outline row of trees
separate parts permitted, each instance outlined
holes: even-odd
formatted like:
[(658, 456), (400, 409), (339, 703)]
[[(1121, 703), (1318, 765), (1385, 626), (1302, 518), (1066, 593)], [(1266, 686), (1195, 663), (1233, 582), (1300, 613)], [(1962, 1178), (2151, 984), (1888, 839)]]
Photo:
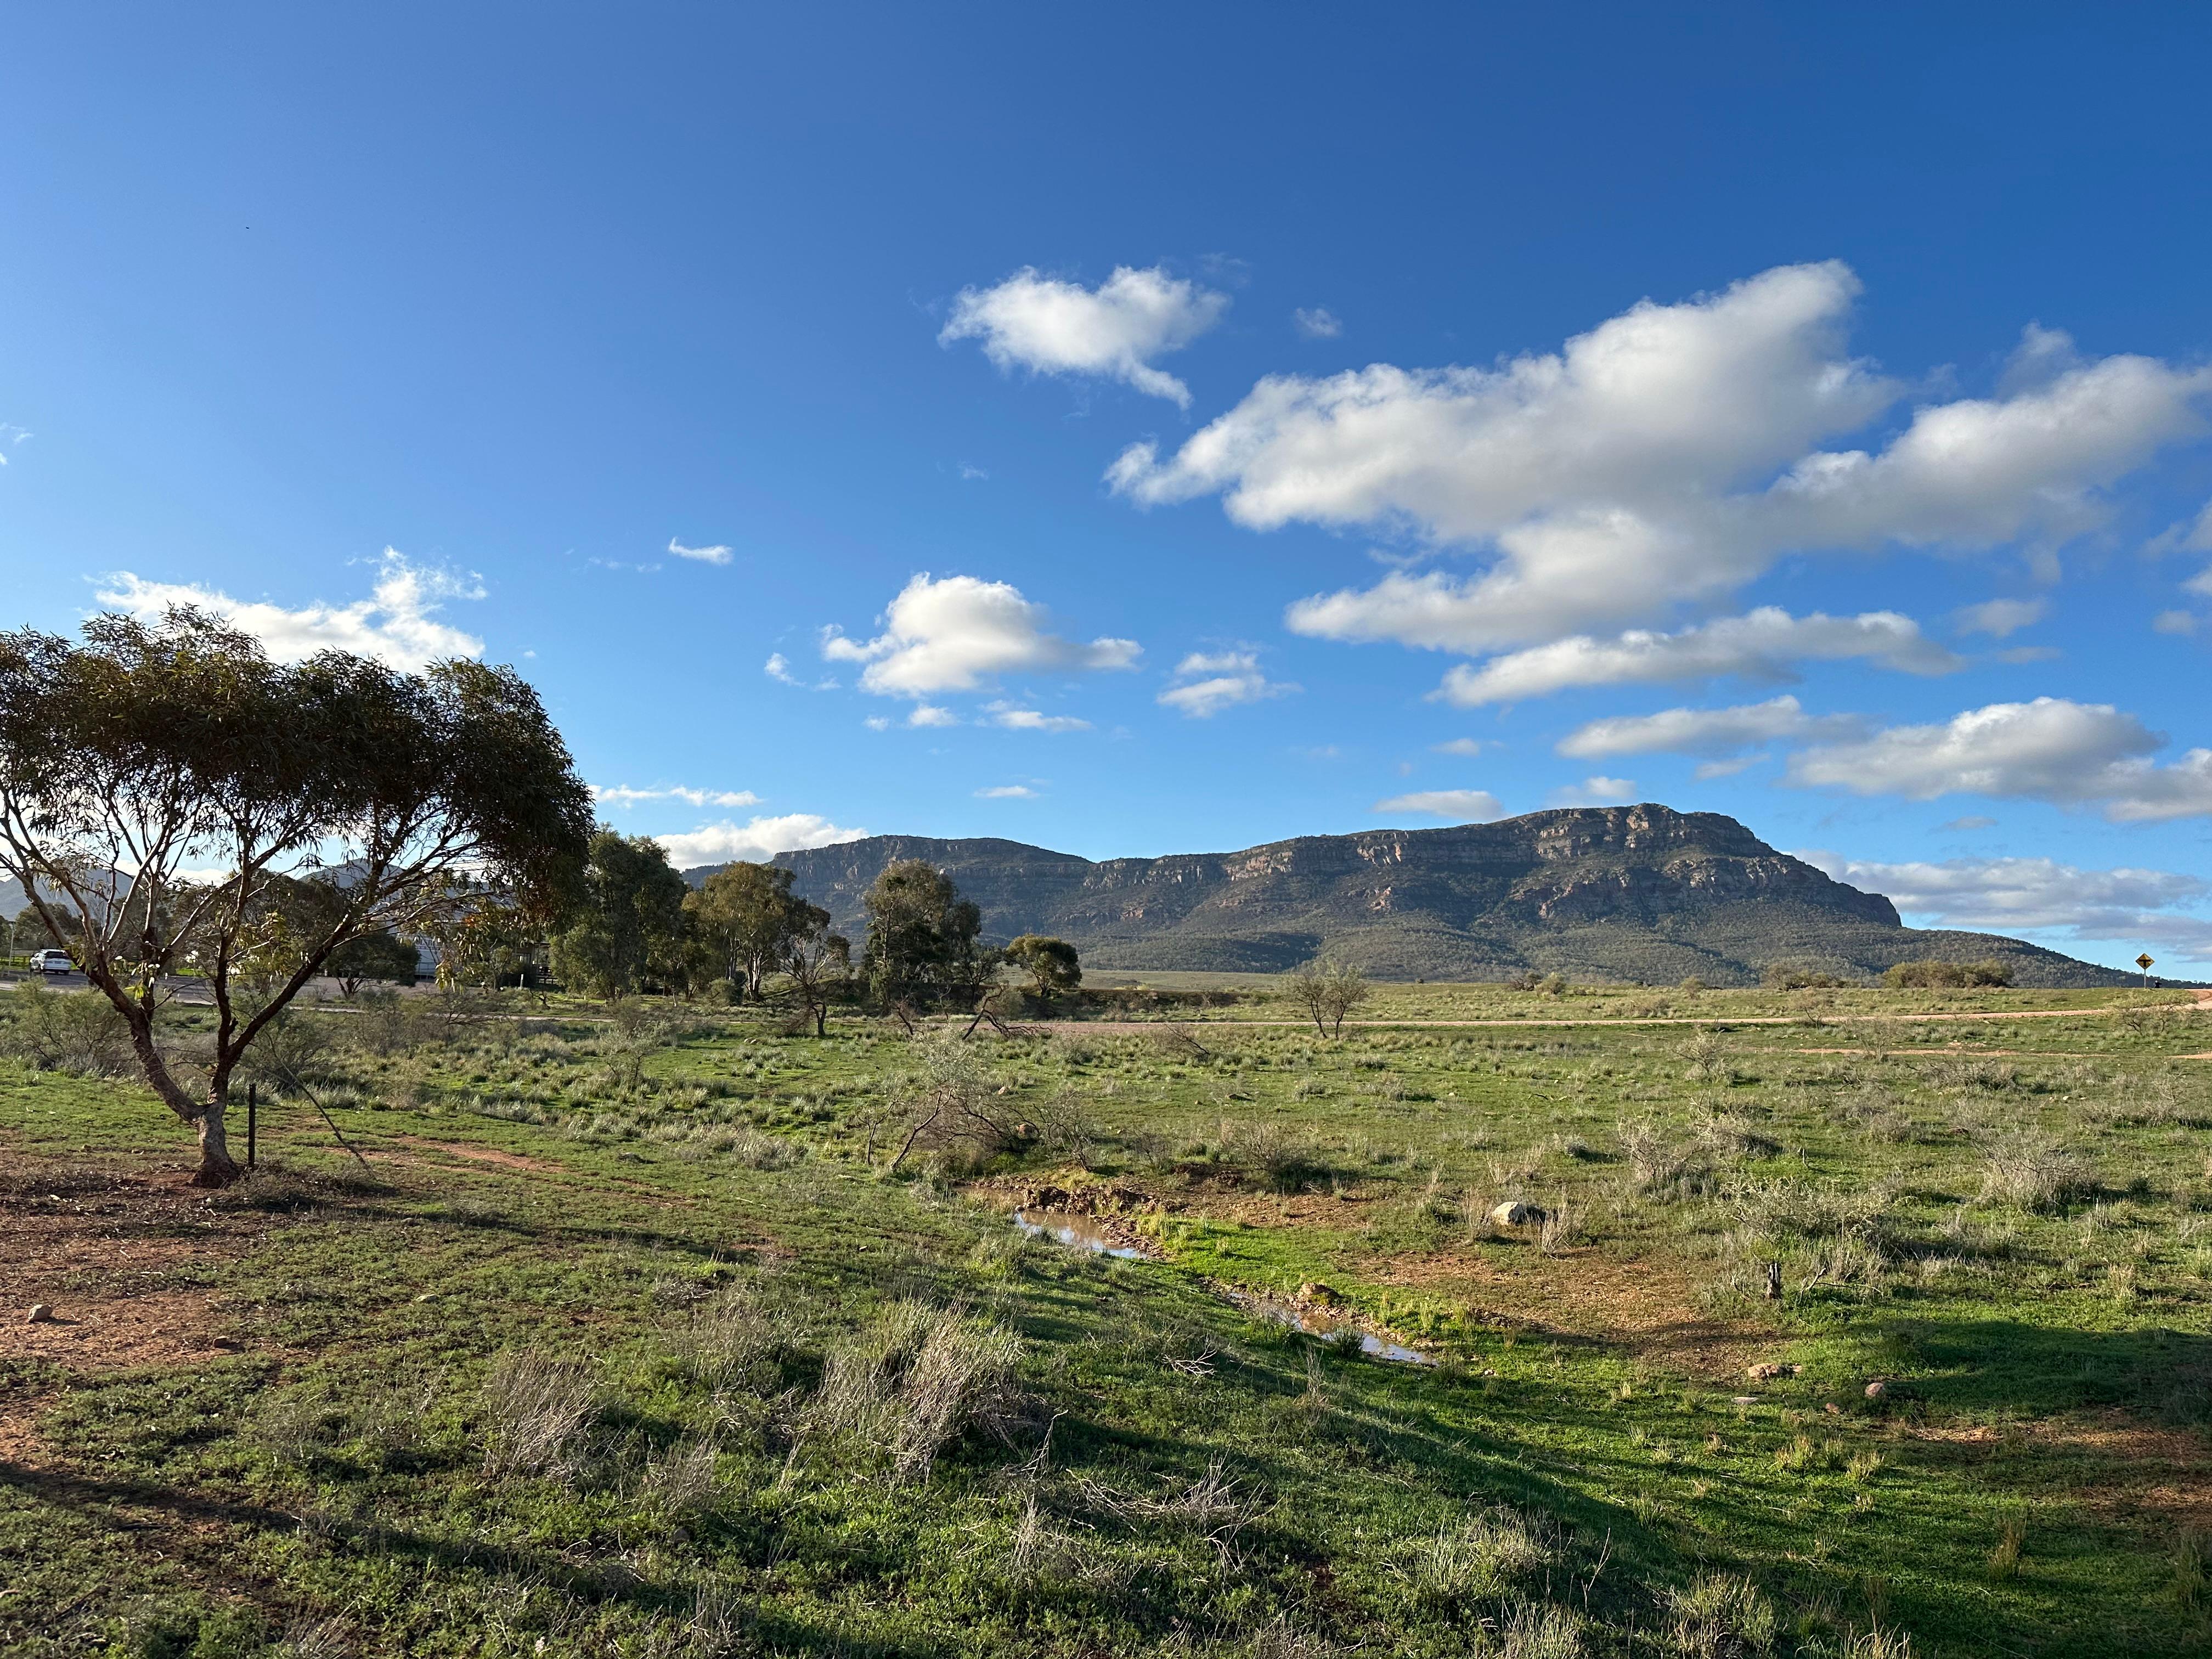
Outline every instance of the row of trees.
[[(793, 872), (769, 864), (733, 861), (691, 889), (656, 842), (601, 829), (592, 836), (579, 890), (549, 939), (545, 954), (552, 974), (574, 990), (610, 997), (649, 989), (696, 994), (716, 989), (734, 1003), (784, 1000), (802, 1009), (820, 1033), (833, 1003), (864, 1001), (904, 1017), (933, 1008), (985, 1009), (1008, 966), (1027, 976), (1033, 994), (1048, 1004), (1079, 988), (1082, 973), (1075, 948), (1057, 939), (1027, 934), (997, 950), (981, 942), (981, 913), (945, 873), (918, 860), (896, 863), (883, 871), (864, 899), (868, 927), (857, 963), (848, 939), (830, 930), (830, 914), (793, 891)], [(457, 957), (448, 971), (465, 981), (486, 966), (481, 952)]]

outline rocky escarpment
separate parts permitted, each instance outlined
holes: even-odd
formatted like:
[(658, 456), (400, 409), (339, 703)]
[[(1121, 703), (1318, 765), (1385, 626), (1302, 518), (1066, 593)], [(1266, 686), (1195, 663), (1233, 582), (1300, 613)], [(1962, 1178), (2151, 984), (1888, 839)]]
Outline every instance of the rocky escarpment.
[(861, 896), (887, 863), (917, 857), (946, 871), (981, 908), (991, 938), (1040, 931), (1071, 939), (1094, 967), (1279, 971), (1325, 951), (1385, 977), (1501, 979), (1530, 969), (1594, 978), (1667, 983), (1693, 975), (1716, 984), (1747, 982), (1777, 961), (1864, 976), (1899, 961), (1934, 955), (2002, 957), (2023, 984), (2119, 983), (2124, 976), (2004, 937), (1905, 929), (1893, 904), (1775, 849), (1732, 817), (1646, 805), (1553, 810), (1491, 823), (1297, 838), (1227, 853), (1094, 861), (1013, 842), (884, 836), (778, 856), (804, 895), (830, 909), (838, 927), (856, 936), (865, 926)]

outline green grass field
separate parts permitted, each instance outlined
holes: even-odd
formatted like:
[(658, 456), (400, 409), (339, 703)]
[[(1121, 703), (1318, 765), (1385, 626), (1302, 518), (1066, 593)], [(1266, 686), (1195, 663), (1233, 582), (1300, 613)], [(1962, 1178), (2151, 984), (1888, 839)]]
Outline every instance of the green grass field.
[[(29, 1655), (2190, 1655), (2212, 1643), (2212, 1018), (2180, 993), (1510, 991), (1499, 987), (1387, 987), (1363, 1018), (1608, 1024), (1358, 1026), (1328, 1042), (1263, 999), (1167, 1018), (957, 1041), (848, 1017), (817, 1041), (750, 1013), (434, 1000), (295, 1015), (286, 1051), (364, 1168), (297, 1088), (264, 1088), (258, 1174), (222, 1194), (188, 1189), (184, 1133), (113, 1066), (88, 1014), (1, 997), (0, 1245), (0, 1652)], [(1293, 1311), (1389, 1339), (1431, 1363), (1393, 1363), (1285, 1323)], [(1013, 1206), (1143, 1253), (1121, 1260), (1017, 1230)], [(1547, 1219), (1493, 1227), (1488, 1212), (1515, 1200)], [(922, 1100), (958, 1108), (907, 1144)], [(2057, 1009), (2064, 1018), (1910, 1019)]]

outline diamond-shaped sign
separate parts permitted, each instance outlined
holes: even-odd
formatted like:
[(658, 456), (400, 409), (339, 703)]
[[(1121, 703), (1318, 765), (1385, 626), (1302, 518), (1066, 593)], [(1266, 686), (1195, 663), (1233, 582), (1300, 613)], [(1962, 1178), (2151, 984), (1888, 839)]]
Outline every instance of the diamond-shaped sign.
[(2136, 965), (2146, 972), (2154, 964), (2154, 959), (2146, 952), (2136, 958)]

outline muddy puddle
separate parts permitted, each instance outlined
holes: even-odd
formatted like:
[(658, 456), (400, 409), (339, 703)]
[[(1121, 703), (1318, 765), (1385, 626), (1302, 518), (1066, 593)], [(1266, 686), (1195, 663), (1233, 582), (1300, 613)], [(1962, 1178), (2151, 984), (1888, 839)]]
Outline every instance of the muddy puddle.
[(1031, 1212), (1018, 1209), (1012, 1213), (1014, 1225), (1031, 1237), (1048, 1237), (1066, 1247), (1082, 1249), (1121, 1260), (1143, 1260), (1148, 1252), (1103, 1229), (1093, 1217), (1054, 1212)]
[(1311, 1307), (1242, 1292), (1231, 1292), (1229, 1298), (1248, 1312), (1333, 1344), (1356, 1340), (1363, 1354), (1389, 1362), (1425, 1366), (1437, 1364), (1434, 1357), (1364, 1329), (1348, 1320)]

